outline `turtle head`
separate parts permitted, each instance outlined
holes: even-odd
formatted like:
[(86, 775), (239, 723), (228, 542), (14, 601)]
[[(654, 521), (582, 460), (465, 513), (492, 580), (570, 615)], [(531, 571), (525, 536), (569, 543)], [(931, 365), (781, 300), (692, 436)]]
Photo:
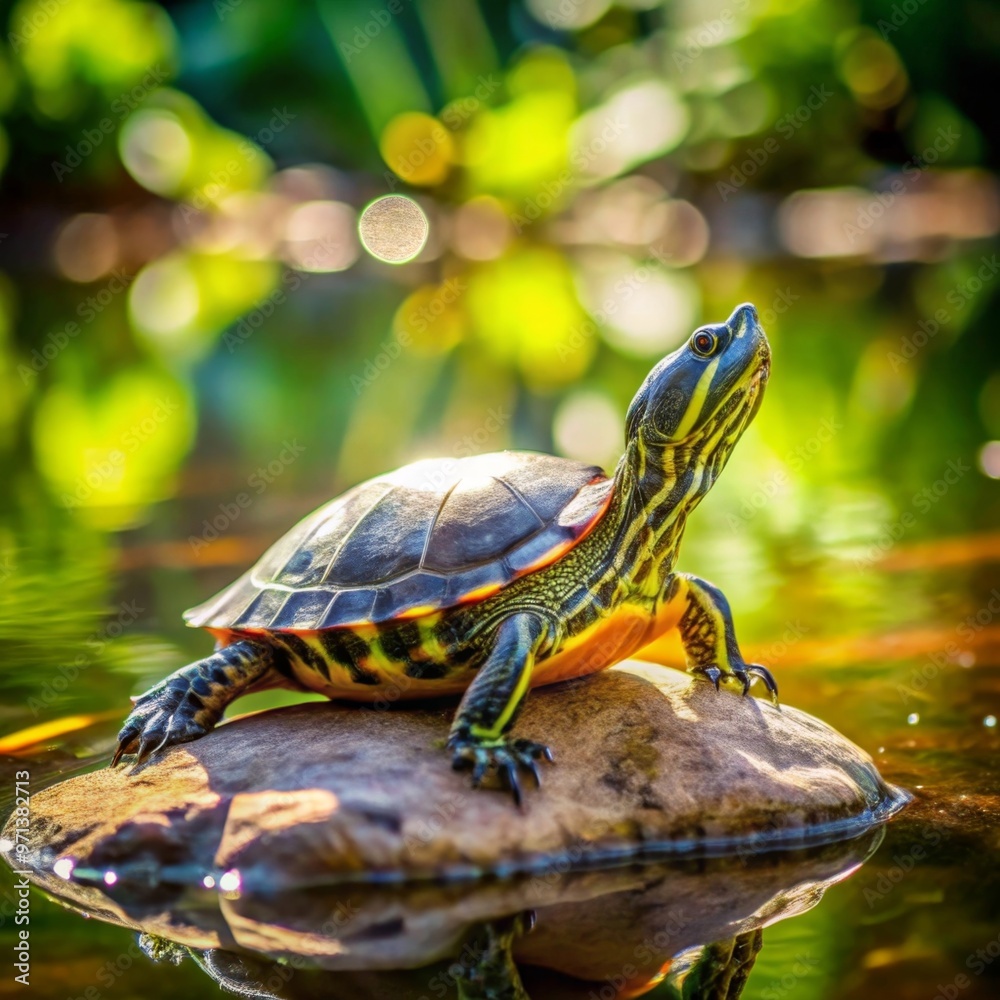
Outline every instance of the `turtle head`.
[(627, 419), (627, 443), (637, 442), (640, 448), (689, 447), (700, 452), (706, 444), (713, 454), (701, 457), (707, 463), (721, 449), (723, 461), (757, 411), (770, 370), (770, 349), (753, 304), (744, 304), (737, 307), (726, 323), (699, 327), (685, 344), (659, 362), (646, 378), (629, 408)]

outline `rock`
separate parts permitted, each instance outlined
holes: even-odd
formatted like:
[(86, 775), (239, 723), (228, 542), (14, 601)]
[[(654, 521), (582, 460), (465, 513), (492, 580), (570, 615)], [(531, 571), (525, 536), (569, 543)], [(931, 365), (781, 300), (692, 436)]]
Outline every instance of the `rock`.
[(348, 879), (401, 881), (427, 876), (465, 877), (588, 865), (641, 856), (736, 853), (745, 857), (775, 846), (801, 845), (856, 836), (896, 811), (906, 796), (882, 781), (869, 756), (825, 724), (797, 710), (722, 692), (670, 669), (632, 662), (604, 673), (532, 693), (516, 731), (551, 744), (557, 763), (544, 769), (542, 789), (527, 788), (525, 808), (518, 810), (507, 793), (470, 789), (468, 774), (452, 772), (443, 746), (454, 704), (390, 711), (315, 702), (239, 718), (193, 743), (172, 748), (143, 766), (101, 770), (73, 778), (33, 795), (30, 851), (14, 856), (9, 828), (3, 846), (12, 867), (49, 874), (58, 859), (71, 859), (79, 879), (113, 872), (120, 883), (193, 885), (228, 874), (246, 890), (284, 888)]

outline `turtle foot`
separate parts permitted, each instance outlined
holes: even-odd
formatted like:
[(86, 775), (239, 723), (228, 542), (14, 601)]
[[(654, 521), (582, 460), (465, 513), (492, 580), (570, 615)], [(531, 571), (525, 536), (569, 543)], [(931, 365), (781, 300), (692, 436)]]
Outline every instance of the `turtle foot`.
[(136, 764), (141, 764), (157, 751), (173, 745), (193, 740), (207, 733), (218, 721), (219, 713), (211, 712), (179, 671), (134, 700), (134, 706), (118, 735), (118, 745), (112, 761), (112, 767), (126, 754), (136, 753)]
[(261, 680), (265, 680), (272, 663), (272, 654), (266, 645), (248, 640), (241, 640), (218, 650), (211, 656), (180, 669), (133, 700), (134, 706), (118, 736), (118, 746), (110, 765), (114, 767), (125, 753), (135, 753), (139, 765), (160, 749), (196, 739), (211, 730), (222, 716), (228, 704)]
[(535, 911), (523, 911), (517, 914), (478, 925), (467, 936), (459, 958), (448, 970), (450, 977), (454, 980), (460, 1000), (531, 1000), (521, 981), (512, 952), (514, 941), (531, 931), (535, 922)]
[(738, 681), (742, 686), (742, 695), (746, 695), (755, 681), (759, 679), (763, 682), (769, 693), (772, 704), (779, 709), (777, 684), (771, 672), (761, 664), (741, 664), (726, 672), (714, 664), (697, 666), (690, 668), (690, 672), (698, 676), (703, 676), (713, 683), (718, 692), (722, 682), (730, 679)]
[(516, 804), (521, 807), (523, 799), (520, 781), (520, 770), (528, 771), (534, 779), (536, 787), (540, 787), (541, 779), (537, 764), (542, 758), (550, 762), (554, 760), (550, 747), (525, 739), (486, 741), (470, 735), (463, 734), (450, 737), (447, 745), (452, 754), (452, 764), (455, 771), (472, 767), (472, 784), (474, 788), (482, 787), (484, 779), (490, 775), (496, 775), (502, 783), (512, 794)]

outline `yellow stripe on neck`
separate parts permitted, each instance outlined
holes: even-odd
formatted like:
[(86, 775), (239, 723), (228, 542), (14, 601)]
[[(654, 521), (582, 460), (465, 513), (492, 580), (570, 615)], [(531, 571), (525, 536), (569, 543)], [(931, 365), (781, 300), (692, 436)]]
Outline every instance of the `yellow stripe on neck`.
[(693, 392), (689, 403), (682, 419), (673, 435), (677, 439), (682, 439), (691, 431), (703, 407), (716, 371), (721, 360), (721, 355), (709, 363), (699, 380)]

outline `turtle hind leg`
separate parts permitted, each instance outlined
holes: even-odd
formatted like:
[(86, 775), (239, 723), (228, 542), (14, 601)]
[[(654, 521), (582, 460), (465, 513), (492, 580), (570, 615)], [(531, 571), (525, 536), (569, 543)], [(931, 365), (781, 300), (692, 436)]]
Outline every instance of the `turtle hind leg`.
[(506, 734), (516, 719), (528, 691), (536, 651), (547, 633), (545, 624), (536, 614), (521, 611), (500, 623), (492, 650), (462, 699), (447, 741), (455, 769), (472, 768), (472, 785), (478, 789), (487, 775), (495, 774), (512, 793), (518, 807), (522, 801), (519, 773), (523, 768), (533, 775), (536, 785), (540, 784), (537, 762), (543, 758), (552, 762), (552, 754), (548, 747), (525, 739), (507, 739)]
[(125, 753), (137, 754), (136, 763), (141, 763), (157, 750), (195, 739), (211, 730), (219, 720), (229, 703), (255, 685), (273, 668), (273, 653), (267, 645), (243, 639), (221, 649), (212, 655), (182, 668), (164, 679), (134, 700), (134, 706), (118, 735), (118, 745), (110, 766), (115, 766)]

